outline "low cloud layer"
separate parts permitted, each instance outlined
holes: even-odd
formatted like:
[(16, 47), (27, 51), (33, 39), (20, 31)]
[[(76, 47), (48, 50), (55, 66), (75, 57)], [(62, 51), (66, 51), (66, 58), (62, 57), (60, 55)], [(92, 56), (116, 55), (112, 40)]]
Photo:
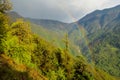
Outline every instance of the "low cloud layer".
[(120, 0), (12, 0), (14, 9), (14, 11), (18, 12), (20, 14), (25, 17), (28, 17), (40, 19), (50, 19), (57, 20), (65, 22), (71, 22), (79, 19), (88, 13), (93, 11), (97, 9), (102, 9), (112, 7), (117, 5), (120, 4)]

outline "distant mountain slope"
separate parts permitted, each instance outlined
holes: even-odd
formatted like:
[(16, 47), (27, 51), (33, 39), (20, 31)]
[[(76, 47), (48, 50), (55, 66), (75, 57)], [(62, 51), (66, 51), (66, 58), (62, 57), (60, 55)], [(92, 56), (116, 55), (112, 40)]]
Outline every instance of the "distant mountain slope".
[(120, 20), (120, 5), (119, 5), (115, 7), (102, 10), (97, 10), (87, 15), (81, 19), (76, 23), (78, 23), (85, 27), (86, 30), (90, 33), (92, 33), (100, 29), (103, 29), (107, 27), (108, 29), (108, 27), (110, 28), (114, 27), (112, 26), (108, 26), (113, 24), (114, 26), (113, 22), (115, 20), (119, 18)]
[(115, 26), (115, 28), (111, 29), (113, 30), (108, 32), (101, 34), (103, 35), (99, 35), (99, 37), (95, 38), (90, 44), (92, 51), (92, 53), (95, 55), (93, 55), (95, 59), (95, 64), (102, 69), (107, 72), (111, 74), (111, 75), (118, 76), (120, 77), (120, 70), (119, 72), (120, 68), (120, 24), (119, 26)]
[[(65, 35), (63, 34), (68, 33), (69, 37), (71, 37), (71, 35), (75, 33), (75, 35), (77, 35), (81, 37), (83, 35), (79, 35), (77, 34), (82, 34), (81, 29), (83, 30), (83, 28), (85, 32), (85, 29), (81, 26), (76, 23), (66, 23), (58, 21), (52, 20), (47, 20), (43, 19), (45, 20), (41, 19), (35, 19), (25, 18), (32, 23), (40, 26), (47, 29), (48, 30), (49, 30), (56, 33), (56, 32), (60, 34), (61, 35)], [(74, 32), (78, 31), (77, 32), (77, 33)]]
[(7, 13), (11, 18), (12, 21), (16, 21), (17, 20), (15, 19), (24, 18), (16, 12), (12, 11), (12, 12)]
[(62, 30), (63, 30), (67, 27), (69, 26), (67, 25), (69, 24), (58, 21), (53, 20), (49, 20), (45, 19), (47, 20), (43, 19), (35, 19), (27, 18), (28, 20), (35, 24), (43, 26), (44, 28), (51, 29), (53, 30), (57, 28), (57, 29)]
[[(56, 43), (58, 47), (60, 47), (64, 48), (64, 43), (63, 39), (65, 38), (65, 34), (68, 34), (69, 40), (70, 49), (74, 55), (77, 54), (77, 55), (80, 54), (80, 50), (79, 45), (75, 45), (78, 43), (76, 42), (82, 41), (82, 37), (83, 39), (85, 35), (82, 34), (87, 32), (86, 31), (83, 27), (78, 25), (79, 24), (73, 23), (68, 24), (70, 23), (64, 23), (59, 21), (51, 20), (35, 19), (27, 18), (23, 18), (27, 21), (30, 21), (32, 26), (30, 27), (32, 27), (32, 31), (35, 33), (36, 33), (46, 39), (50, 42), (52, 42)], [(13, 12), (12, 12), (13, 14), (9, 16), (13, 16), (18, 14), (14, 12)], [(71, 47), (72, 45), (72, 49)]]
[[(89, 41), (89, 46), (91, 51), (93, 55), (92, 56), (94, 59), (96, 66), (111, 74), (112, 75), (120, 77), (120, 71), (119, 73), (120, 67), (120, 37), (120, 5), (112, 8), (101, 10), (97, 10), (85, 16), (85, 17), (78, 21), (78, 23), (82, 25), (88, 32), (87, 36)], [(88, 54), (87, 52), (86, 54)]]

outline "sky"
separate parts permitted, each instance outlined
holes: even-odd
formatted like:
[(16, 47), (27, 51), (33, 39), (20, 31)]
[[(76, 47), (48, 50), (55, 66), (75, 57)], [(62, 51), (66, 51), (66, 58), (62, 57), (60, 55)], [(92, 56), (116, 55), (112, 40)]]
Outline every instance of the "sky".
[(15, 11), (24, 17), (34, 18), (39, 19), (49, 19), (56, 20), (64, 22), (73, 22), (77, 20), (78, 20), (83, 17), (87, 14), (95, 10), (101, 10), (107, 8), (113, 7), (120, 4), (120, 0), (11, 0), (13, 4), (13, 11)]

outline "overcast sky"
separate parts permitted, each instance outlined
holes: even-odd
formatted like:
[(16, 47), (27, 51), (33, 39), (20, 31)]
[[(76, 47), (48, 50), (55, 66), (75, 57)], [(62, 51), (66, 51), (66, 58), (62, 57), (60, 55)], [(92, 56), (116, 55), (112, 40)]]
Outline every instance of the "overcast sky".
[(17, 12), (21, 15), (25, 17), (35, 18), (40, 19), (48, 19), (57, 20), (65, 22), (71, 22), (79, 19), (85, 15), (97, 9), (102, 9), (112, 7), (117, 5), (120, 4), (120, 0), (12, 0), (14, 10), (13, 8), (13, 10)]

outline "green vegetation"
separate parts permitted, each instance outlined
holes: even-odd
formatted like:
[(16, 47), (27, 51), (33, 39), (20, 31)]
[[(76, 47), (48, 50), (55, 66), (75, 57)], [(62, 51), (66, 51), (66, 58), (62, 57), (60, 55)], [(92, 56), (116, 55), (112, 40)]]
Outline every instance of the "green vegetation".
[[(65, 33), (68, 31), (58, 30), (60, 31), (49, 29), (44, 28), (44, 26), (37, 25), (33, 23), (31, 23), (31, 27), (32, 33), (33, 31), (36, 35), (37, 34), (49, 42), (53, 44), (51, 45), (54, 45), (60, 48), (65, 48), (64, 40), (65, 38)], [(71, 37), (69, 37), (74, 35), (72, 34), (71, 33), (68, 37), (69, 41), (69, 46), (70, 44), (69, 49), (70, 53), (72, 53), (72, 55), (78, 55), (79, 51), (78, 53), (78, 47), (74, 45), (73, 41), (74, 43), (74, 39)]]
[[(88, 41), (89, 41), (88, 43), (89, 45), (87, 49), (87, 46), (84, 46), (82, 50), (82, 54), (83, 52), (89, 61), (89, 58), (94, 60), (96, 66), (108, 73), (114, 76), (120, 77), (120, 65), (119, 67), (120, 61), (120, 13), (119, 15), (120, 11), (120, 5), (119, 5), (115, 7), (102, 10), (97, 10), (87, 15), (77, 22), (80, 24), (86, 29), (88, 33), (87, 38), (88, 36)], [(89, 50), (90, 50), (92, 55), (89, 55)], [(91, 49), (88, 49), (89, 47)]]
[(76, 58), (72, 57), (66, 49), (64, 50), (57, 48), (50, 43), (37, 36), (31, 32), (30, 28), (29, 23), (25, 22), (24, 21), (20, 19), (15, 22), (11, 24), (9, 24), (8, 20), (6, 15), (1, 13), (0, 18), (1, 16), (0, 25), (1, 31), (0, 36), (1, 34), (0, 41), (0, 69), (0, 74), (2, 75), (1, 79), (4, 80), (14, 80), (14, 79), (18, 80), (22, 79), (33, 80), (48, 80), (46, 79), (55, 80), (74, 80), (78, 79), (85, 80), (92, 80), (97, 76), (93, 75), (92, 76), (92, 71), (87, 70), (88, 63), (81, 57)]
[[(72, 57), (66, 49), (64, 50), (57, 48), (50, 43), (37, 36), (31, 32), (29, 24), (20, 19), (15, 22), (11, 24), (8, 23), (4, 17), (2, 21), (1, 19), (1, 28), (5, 28), (3, 29), (5, 30), (1, 31), (0, 46), (1, 44), (0, 50), (0, 54), (1, 58), (0, 59), (1, 65), (0, 74), (4, 76), (1, 77), (2, 80), (7, 80), (5, 79), (11, 80), (15, 79), (19, 80), (21, 79), (34, 80), (39, 80), (43, 79), (44, 80), (48, 79), (53, 80), (68, 80), (72, 79), (74, 80), (78, 79), (85, 80), (92, 80), (94, 79), (94, 75), (92, 75), (92, 71), (87, 70), (88, 63), (81, 57), (76, 58)], [(3, 14), (1, 14), (1, 16), (6, 16)], [(5, 74), (2, 73), (4, 72)], [(5, 23), (7, 24), (4, 24)]]
[(119, 63), (120, 65), (120, 37), (119, 33), (120, 34), (119, 30), (120, 30), (119, 26), (117, 26), (112, 30), (114, 31), (111, 31), (107, 32), (96, 38), (94, 42), (91, 43), (92, 49), (94, 54), (95, 60), (96, 65), (105, 71), (109, 73), (114, 76), (118, 76), (119, 78), (120, 74), (120, 71), (119, 73), (120, 67)]
[[(32, 32), (30, 27), (31, 27), (29, 22), (25, 22), (24, 20), (20, 19), (14, 22), (10, 22), (9, 19), (10, 18), (4, 12), (0, 12), (0, 80), (114, 80), (116, 79), (105, 72), (97, 68), (95, 67), (97, 66), (88, 63), (85, 58), (81, 55), (74, 57), (76, 56), (72, 56), (69, 50), (70, 45), (69, 44), (68, 35), (65, 35), (65, 38), (63, 43), (65, 47), (64, 48), (60, 48), (56, 47), (55, 43), (52, 43), (45, 40), (42, 37), (38, 36)], [(117, 49), (112, 47), (113, 51), (117, 51)], [(5, 9), (5, 12), (8, 10), (10, 9)]]

